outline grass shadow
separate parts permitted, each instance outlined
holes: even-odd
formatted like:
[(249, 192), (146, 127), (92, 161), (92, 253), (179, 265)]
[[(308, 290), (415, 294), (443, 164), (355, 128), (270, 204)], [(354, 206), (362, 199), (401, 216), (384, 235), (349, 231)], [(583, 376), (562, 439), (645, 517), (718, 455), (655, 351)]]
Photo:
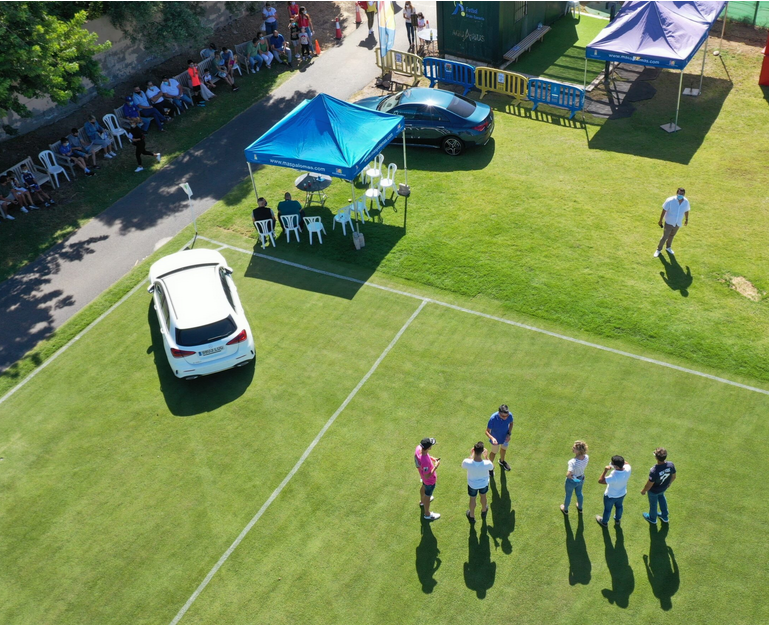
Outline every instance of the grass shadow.
[(662, 279), (669, 288), (674, 291), (678, 291), (682, 297), (689, 297), (689, 288), (693, 282), (693, 278), (690, 267), (686, 266), (685, 272), (674, 255), (669, 255), (669, 260), (664, 257), (664, 254), (660, 254), (659, 258), (665, 270), (659, 272)]
[(468, 589), (474, 590), (478, 599), (484, 599), (489, 589), (494, 586), (496, 571), (496, 563), (491, 561), (490, 542), (486, 522), (482, 521), (480, 536), (476, 533), (475, 525), (471, 525), (468, 542), (468, 561), (463, 565), (465, 583)]
[(174, 416), (187, 417), (214, 411), (242, 396), (249, 387), (254, 376), (256, 359), (252, 359), (248, 365), (203, 377), (193, 381), (187, 381), (176, 378), (169, 365), (165, 351), (157, 317), (151, 299), (148, 308), (148, 323), (150, 330), (151, 344), (146, 353), (152, 352), (159, 379), (161, 392), (169, 409)]
[(495, 478), (490, 479), (490, 485), (492, 493), (492, 498), (490, 503), (493, 525), (488, 530), (494, 541), (495, 548), (501, 548), (503, 552), (508, 555), (512, 553), (512, 544), (510, 538), (515, 529), (515, 512), (512, 508), (510, 495), (507, 486), (506, 475), (505, 471), (500, 468), (500, 486), (498, 490)]
[(421, 531), (421, 539), (419, 544), (416, 548), (416, 573), (422, 588), (423, 593), (428, 594), (432, 593), (438, 582), (433, 577), (441, 565), (441, 559), (437, 556), (440, 552), (437, 544), (437, 540), (432, 531), (431, 522), (422, 519), (422, 513), (420, 507)]
[(612, 589), (603, 589), (602, 593), (609, 603), (621, 608), (627, 608), (629, 604), (629, 598), (633, 591), (635, 586), (634, 573), (629, 564), (628, 556), (624, 544), (624, 535), (621, 526), (615, 524), (616, 539), (613, 545), (608, 527), (602, 527), (603, 538), (605, 547), (605, 557), (612, 581)]
[(673, 72), (662, 72), (659, 78), (653, 81), (658, 93), (653, 99), (638, 105), (631, 119), (609, 119), (589, 141), (589, 149), (602, 150), (688, 165), (701, 146), (711, 127), (718, 117), (733, 85), (730, 81), (706, 76), (703, 82), (703, 93), (696, 98), (682, 97), (679, 121), (682, 130), (675, 133), (667, 133), (659, 126), (674, 119), (678, 92), (679, 76)]
[(680, 588), (680, 573), (673, 550), (665, 543), (669, 528), (667, 523), (662, 523), (662, 527), (658, 529), (657, 525), (650, 525), (650, 543), (649, 554), (643, 556), (646, 572), (654, 595), (660, 602), (661, 610), (668, 611), (672, 609), (672, 598)]
[(769, 86), (760, 86), (760, 88), (763, 94), (764, 99), (768, 102), (766, 103), (769, 104)]
[[(495, 110), (499, 112), (534, 121), (551, 124), (565, 128), (569, 128), (581, 130), (586, 126), (581, 113), (577, 113), (572, 119), (569, 119), (569, 110), (562, 109), (542, 104), (536, 110), (507, 101), (508, 102), (494, 106)], [(548, 111), (558, 112), (562, 114), (555, 114)]]
[(586, 585), (590, 584), (592, 566), (586, 546), (584, 535), (584, 527), (583, 514), (578, 514), (578, 522), (576, 534), (572, 531), (569, 516), (564, 515), (564, 522), (566, 534), (566, 547), (569, 560), (569, 584), (572, 586), (579, 584)]

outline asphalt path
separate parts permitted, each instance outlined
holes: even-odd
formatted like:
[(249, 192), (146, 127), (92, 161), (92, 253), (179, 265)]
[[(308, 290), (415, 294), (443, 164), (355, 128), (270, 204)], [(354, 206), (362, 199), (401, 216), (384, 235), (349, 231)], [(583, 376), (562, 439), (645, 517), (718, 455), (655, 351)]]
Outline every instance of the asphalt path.
[[(126, 274), (137, 264), (190, 224), (189, 202), (178, 184), (189, 181), (194, 194), (191, 206), (197, 215), (205, 212), (248, 175), (243, 150), (303, 100), (322, 92), (345, 100), (364, 87), (378, 75), (373, 49), (377, 45), (375, 37), (369, 36), (364, 15), (363, 25), (348, 29), (341, 45), (328, 50), (274, 91), (153, 175), (62, 243), (56, 246), (0, 285), (0, 372), (6, 369)], [(407, 50), (406, 35), (400, 11), (396, 8), (398, 25), (395, 49)], [(434, 3), (421, 3), (420, 8), (432, 22), (435, 18)], [(255, 80), (259, 76), (244, 76), (243, 80)]]

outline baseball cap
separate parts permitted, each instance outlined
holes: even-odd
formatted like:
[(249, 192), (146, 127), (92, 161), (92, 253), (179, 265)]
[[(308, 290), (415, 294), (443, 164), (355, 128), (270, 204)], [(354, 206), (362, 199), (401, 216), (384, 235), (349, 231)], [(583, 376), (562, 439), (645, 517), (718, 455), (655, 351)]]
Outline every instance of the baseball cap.
[(423, 449), (426, 449), (431, 447), (436, 444), (436, 438), (427, 437), (422, 439), (420, 444)]

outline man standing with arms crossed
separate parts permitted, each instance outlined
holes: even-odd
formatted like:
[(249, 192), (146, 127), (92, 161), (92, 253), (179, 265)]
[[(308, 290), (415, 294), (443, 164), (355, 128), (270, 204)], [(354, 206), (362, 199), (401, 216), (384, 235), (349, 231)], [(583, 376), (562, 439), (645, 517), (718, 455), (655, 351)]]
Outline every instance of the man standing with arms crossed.
[(661, 253), (663, 246), (666, 246), (666, 250), (670, 255), (674, 254), (672, 247), (672, 242), (681, 225), (688, 225), (690, 206), (688, 199), (685, 198), (685, 188), (678, 188), (676, 196), (672, 196), (666, 199), (663, 206), (659, 221), (659, 226), (664, 228), (663, 235), (653, 256), (657, 258)]
[(500, 455), (499, 464), (505, 471), (510, 471), (511, 467), (505, 460), (506, 452), (510, 441), (513, 424), (513, 417), (506, 404), (502, 404), (497, 412), (491, 415), (485, 433), (492, 447), (489, 457), (492, 465), (489, 475), (493, 477), (493, 462), (498, 451)]
[(675, 465), (671, 462), (666, 461), (667, 456), (667, 452), (665, 448), (660, 447), (653, 452), (656, 459), (656, 464), (650, 470), (648, 481), (641, 492), (642, 496), (648, 494), (650, 509), (649, 513), (643, 513), (643, 517), (651, 524), (657, 525), (657, 510), (659, 505), (660, 518), (662, 522), (667, 524), (669, 521), (668, 514), (668, 510), (665, 492), (676, 478), (676, 472)]

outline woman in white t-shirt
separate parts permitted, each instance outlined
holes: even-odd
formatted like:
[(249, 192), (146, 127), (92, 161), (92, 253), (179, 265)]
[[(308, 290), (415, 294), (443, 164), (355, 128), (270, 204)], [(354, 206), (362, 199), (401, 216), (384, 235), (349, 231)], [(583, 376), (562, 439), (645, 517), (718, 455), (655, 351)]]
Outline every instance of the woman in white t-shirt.
[(582, 492), (585, 476), (585, 470), (587, 466), (589, 458), (587, 454), (588, 448), (587, 444), (583, 441), (577, 440), (571, 450), (576, 456), (568, 461), (565, 485), (565, 498), (564, 502), (560, 507), (563, 514), (568, 515), (569, 506), (573, 493), (576, 493), (577, 501), (577, 510), (581, 515), (583, 506), (583, 496)]
[(475, 523), (476, 496), (480, 493), (482, 508), (481, 516), (485, 523), (488, 509), (487, 494), (489, 487), (489, 472), (493, 470), (493, 463), (487, 459), (487, 454), (483, 442), (479, 442), (474, 445), (469, 458), (463, 460), (461, 467), (467, 471), (469, 503), (469, 508), (466, 514), (468, 520), (471, 524)]

